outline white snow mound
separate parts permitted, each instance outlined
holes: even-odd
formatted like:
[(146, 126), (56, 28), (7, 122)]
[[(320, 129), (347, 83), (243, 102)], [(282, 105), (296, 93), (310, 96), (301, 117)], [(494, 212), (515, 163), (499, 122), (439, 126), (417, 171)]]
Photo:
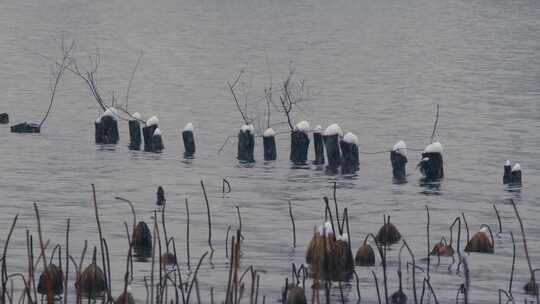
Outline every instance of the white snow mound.
[(247, 125), (243, 125), (240, 130), (243, 132), (247, 132), (248, 131), (252, 134), (254, 134), (254, 126), (251, 124)]
[(318, 231), (321, 236), (326, 235), (324, 236), (332, 235), (333, 233), (332, 226), (330, 222), (326, 222), (320, 226), (319, 227)]
[(110, 117), (116, 120), (117, 115), (118, 117), (117, 110), (113, 107), (109, 107), (104, 113), (102, 116), (103, 117), (109, 116)]
[(190, 122), (188, 123), (187, 123), (183, 130), (184, 131), (189, 131), (193, 132), (194, 131), (194, 127), (192, 123)]
[(393, 146), (392, 151), (398, 153), (406, 158), (407, 158), (407, 147), (404, 141), (402, 140), (400, 140)]
[(443, 147), (441, 143), (439, 142), (435, 142), (429, 145), (425, 148), (424, 153), (437, 153), (442, 154), (443, 152)]
[(294, 130), (294, 131), (298, 131), (306, 133), (310, 131), (310, 126), (308, 122), (306, 121), (302, 121), (295, 125)]
[(489, 231), (488, 227), (484, 226), (480, 229), (480, 233), (481, 232), (487, 235), (488, 237), (489, 235)]
[(342, 130), (338, 124), (333, 124), (329, 126), (328, 126), (324, 132), (324, 135), (327, 136), (336, 135), (336, 134), (340, 136), (338, 137), (342, 137), (343, 135), (343, 134)]
[(358, 145), (358, 140), (357, 136), (350, 132), (347, 132), (343, 138), (343, 141), (348, 143)]
[(343, 235), (338, 235), (336, 238), (336, 240), (340, 240), (346, 242), (348, 242), (348, 234), (346, 233), (341, 234)]
[(270, 137), (275, 135), (275, 131), (271, 128), (269, 128), (265, 130), (263, 134), (263, 137)]
[(156, 127), (159, 123), (159, 119), (155, 116), (153, 116), (149, 118), (146, 123), (146, 126), (151, 126), (156, 125)]

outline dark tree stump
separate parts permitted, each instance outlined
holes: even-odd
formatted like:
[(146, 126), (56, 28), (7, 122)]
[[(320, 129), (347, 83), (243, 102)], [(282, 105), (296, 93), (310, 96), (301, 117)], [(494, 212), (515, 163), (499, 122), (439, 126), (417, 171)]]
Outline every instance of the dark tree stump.
[(129, 149), (132, 150), (140, 150), (141, 142), (141, 133), (140, 122), (137, 120), (131, 120), (128, 122), (129, 126), (130, 140)]
[(161, 152), (164, 148), (163, 140), (162, 138), (162, 134), (159, 128), (156, 128), (152, 136), (151, 143), (152, 141), (152, 152)]
[(521, 185), (522, 183), (522, 175), (521, 166), (518, 164), (517, 164), (512, 168), (511, 175), (511, 184), (516, 185)]
[(339, 137), (338, 133), (333, 135), (327, 135), (323, 136), (327, 157), (328, 162), (327, 163), (326, 169), (329, 173), (333, 173), (333, 174), (337, 173), (339, 167), (341, 163), (341, 154), (339, 144)]
[(10, 129), (12, 133), (40, 133), (40, 127), (38, 124), (34, 123), (23, 122), (12, 126), (11, 125)]
[(146, 126), (142, 128), (143, 133), (144, 145), (144, 151), (147, 152), (152, 152), (153, 150), (152, 138), (154, 133), (154, 131), (159, 127), (156, 125), (149, 125), (151, 126)]
[(0, 124), (8, 124), (9, 122), (9, 115), (6, 113), (0, 113)]
[[(182, 134), (183, 141), (185, 150), (184, 153), (185, 156), (189, 157), (194, 155), (196, 150), (195, 141), (194, 136), (193, 127), (190, 122), (183, 131)], [(190, 126), (192, 127), (187, 127)]]
[(277, 159), (276, 147), (275, 138), (275, 133), (273, 129), (269, 128), (264, 133), (263, 138), (264, 160), (267, 161), (272, 161)]
[(442, 155), (437, 152), (423, 152), (422, 155), (422, 160), (420, 163), (420, 171), (424, 176), (427, 181), (435, 181), (444, 178), (443, 160)]
[[(340, 140), (340, 146), (342, 155), (341, 162), (341, 174), (353, 174), (357, 172), (359, 167), (359, 154), (358, 145), (354, 142), (356, 141)], [(347, 139), (348, 133), (344, 139)], [(357, 137), (353, 135), (355, 139)]]
[(511, 164), (509, 160), (507, 160), (504, 166), (503, 184), (510, 184), (512, 181), (512, 168)]
[(106, 115), (108, 116), (103, 116), (95, 122), (95, 138), (96, 144), (117, 144), (119, 137), (118, 124), (115, 118), (112, 116)]
[(406, 157), (402, 154), (398, 152), (394, 151), (390, 151), (390, 158), (392, 166), (393, 174), (393, 178), (397, 180), (405, 180), (406, 178), (406, 165), (408, 161)]
[(325, 163), (324, 150), (324, 142), (322, 134), (319, 132), (321, 131), (313, 133), (313, 139), (314, 145), (315, 159), (312, 164), (318, 165), (322, 165)]
[(254, 139), (253, 128), (248, 126), (243, 126), (238, 135), (238, 140), (237, 159), (242, 162), (250, 163), (255, 162), (254, 157)]
[(307, 162), (308, 150), (310, 141), (308, 136), (305, 131), (296, 130), (291, 133), (291, 146), (290, 159), (294, 165), (305, 165)]

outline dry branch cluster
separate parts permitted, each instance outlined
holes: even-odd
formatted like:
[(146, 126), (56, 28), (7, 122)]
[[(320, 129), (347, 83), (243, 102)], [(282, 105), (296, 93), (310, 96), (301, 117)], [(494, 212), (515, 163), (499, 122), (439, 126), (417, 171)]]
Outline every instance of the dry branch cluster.
[[(134, 303), (130, 287), (134, 279), (133, 266), (134, 261), (149, 261), (150, 274), (142, 278), (146, 288), (146, 303), (201, 303), (198, 273), (205, 260), (212, 264), (213, 253), (211, 211), (204, 183), (200, 181), (207, 211), (209, 251), (203, 253), (195, 265), (191, 265), (189, 246), (189, 205), (186, 199), (187, 225), (186, 249), (188, 274), (182, 273), (174, 237), (168, 234), (166, 222), (166, 203), (163, 187), (158, 188), (157, 196), (159, 209), (155, 209), (150, 227), (143, 221), (137, 221), (136, 212), (130, 200), (119, 197), (115, 199), (129, 204), (133, 217), (132, 227), (124, 222), (127, 244), (125, 270), (123, 274), (122, 293), (117, 297), (112, 296), (111, 263), (107, 239), (103, 234), (95, 189), (92, 184), (93, 209), (98, 230), (97, 245), (92, 248), (90, 261), (85, 263), (89, 245), (86, 239), (80, 257), (70, 251), (70, 218), (66, 224), (65, 245), (57, 244), (49, 251), (49, 241), (44, 241), (38, 204), (33, 204), (37, 223), (38, 252), (34, 252), (35, 236), (26, 228), (27, 273), (9, 273), (8, 268), (8, 247), (18, 219), (18, 214), (13, 220), (3, 248), (2, 260), (1, 303), (36, 303), (42, 299), (49, 303), (57, 301), (68, 303), (68, 289), (75, 288), (75, 299), (71, 302), (96, 301), (119, 304)], [(464, 280), (457, 291), (456, 302), (472, 303), (469, 297), (471, 287), (469, 266), (465, 255), (473, 252), (495, 254), (495, 242), (491, 228), (487, 225), (471, 236), (465, 213), (455, 219), (449, 227), (448, 242), (444, 235), (432, 246), (430, 235), (430, 213), (426, 205), (427, 219), (426, 229), (427, 241), (426, 255), (421, 259), (427, 262), (427, 267), (421, 267), (409, 245), (389, 216), (385, 216), (382, 226), (376, 234), (367, 233), (362, 245), (353, 258), (348, 208), (340, 210), (336, 197), (336, 185), (334, 184), (333, 207), (328, 198), (324, 196), (324, 224), (315, 230), (306, 252), (306, 266), (292, 263), (291, 278), (286, 278), (281, 298), (283, 303), (307, 303), (308, 295), (306, 291), (311, 288), (311, 303), (331, 303), (331, 289), (338, 290), (342, 304), (346, 302), (343, 284), (356, 284), (357, 303), (361, 303), (360, 278), (355, 267), (381, 267), (369, 268), (379, 303), (406, 303), (408, 296), (415, 303), (438, 302), (436, 290), (431, 283), (431, 257), (436, 257), (440, 266), (440, 257), (449, 257), (453, 260), (448, 266), (449, 271), (455, 264), (457, 259), (456, 274), (462, 273)], [(223, 278), (224, 300), (219, 302), (229, 304), (266, 302), (266, 295), (260, 296), (260, 280), (265, 271), (241, 264), (242, 244), (245, 240), (240, 209), (236, 207), (238, 218), (238, 230), (229, 240), (230, 226), (227, 231), (225, 246), (225, 255), (228, 260), (228, 276)], [(524, 287), (525, 292), (538, 298), (538, 286), (534, 275), (537, 270), (532, 267), (526, 242), (524, 226), (516, 206), (512, 200), (515, 213), (520, 225), (523, 242), (531, 276), (530, 280)], [(499, 289), (499, 303), (516, 303), (512, 288), (515, 265), (513, 265), (508, 288)], [(397, 276), (399, 284), (397, 291), (390, 293), (389, 278), (392, 274), (391, 266), (396, 264), (388, 261), (392, 252), (397, 255)], [(292, 205), (290, 201), (288, 212), (292, 222), (293, 246), (296, 247), (296, 232)], [(412, 272), (412, 288), (406, 289), (403, 285), (403, 264), (407, 270), (407, 279)], [(466, 231), (466, 245), (462, 251), (462, 223)], [(230, 183), (223, 180), (223, 194), (231, 191)], [(499, 225), (499, 234), (503, 233), (499, 212), (494, 205)], [(418, 273), (423, 273), (421, 289), (417, 285)], [(210, 290), (210, 302), (215, 303), (213, 286)], [(404, 250), (410, 257), (406, 260), (402, 258)], [(73, 275), (74, 287), (67, 285)], [(400, 248), (397, 252), (389, 249), (396, 245)], [(21, 287), (14, 288), (15, 282), (23, 283)], [(516, 258), (514, 245), (514, 263)]]
[[(295, 80), (295, 70), (291, 63), (286, 77), (278, 87), (274, 88), (271, 80), (268, 86), (263, 88), (263, 95), (251, 98), (249, 92), (242, 81), (242, 77), (246, 74), (246, 70), (242, 69), (232, 82), (226, 82), (236, 107), (245, 125), (255, 125), (260, 136), (265, 129), (284, 124), (288, 125), (291, 131), (294, 129), (294, 121), (295, 112), (301, 112), (300, 104), (310, 98), (304, 79)], [(282, 117), (272, 122), (273, 112), (277, 113)], [(264, 111), (260, 111), (260, 105), (264, 105)], [(274, 100), (275, 95), (278, 95), (279, 101)], [(239, 95), (238, 91), (246, 92)]]

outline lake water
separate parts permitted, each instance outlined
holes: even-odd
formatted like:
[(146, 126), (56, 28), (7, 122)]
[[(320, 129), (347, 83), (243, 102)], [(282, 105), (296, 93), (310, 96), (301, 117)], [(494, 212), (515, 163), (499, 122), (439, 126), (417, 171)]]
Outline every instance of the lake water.
[[(121, 292), (127, 243), (122, 222), (132, 220), (128, 206), (113, 199), (119, 195), (134, 201), (139, 218), (151, 223), (157, 185), (162, 185), (166, 191), (168, 233), (174, 237), (185, 270), (185, 198), (189, 199), (191, 212), (191, 264), (208, 250), (206, 212), (199, 180), (205, 180), (212, 214), (214, 255), (212, 263), (203, 262), (199, 275), (201, 295), (208, 304), (211, 286), (220, 302), (224, 299), (228, 264), (225, 254), (225, 236), (228, 225), (238, 226), (235, 205), (240, 207), (244, 236), (242, 264), (268, 271), (261, 278), (261, 296), (266, 294), (268, 303), (277, 302), (291, 263), (303, 264), (306, 246), (314, 226), (320, 224), (324, 216), (322, 196), (332, 196), (332, 183), (337, 181), (340, 206), (350, 210), (352, 247), (355, 252), (368, 232), (377, 232), (384, 214), (390, 214), (418, 259), (426, 255), (425, 204), (431, 209), (431, 243), (446, 234), (453, 218), (465, 212), (472, 234), (485, 222), (498, 231), (492, 204), (499, 206), (504, 232), (496, 236), (495, 255), (468, 254), (471, 277), (471, 303), (495, 303), (498, 288), (507, 289), (512, 257), (512, 245), (508, 230), (516, 234), (518, 255), (513, 291), (520, 303), (524, 298), (522, 287), (529, 277), (517, 221), (507, 199), (513, 196), (524, 219), (533, 265), (540, 266), (540, 98), (540, 5), (539, 1), (459, 0), (364, 1), (276, 0), (131, 1), (75, 0), (5, 0), (0, 3), (0, 112), (9, 112), (12, 123), (26, 121), (39, 122), (48, 105), (49, 72), (52, 64), (39, 55), (57, 56), (56, 38), (77, 39), (79, 64), (85, 66), (86, 53), (100, 51), (99, 88), (108, 103), (114, 93), (122, 103), (133, 67), (141, 51), (145, 51), (131, 87), (129, 110), (159, 117), (166, 148), (161, 154), (128, 151), (128, 123), (120, 122), (120, 144), (104, 147), (94, 145), (94, 121), (100, 112), (84, 82), (69, 72), (64, 77), (51, 114), (40, 135), (12, 135), (7, 126), (0, 127), (1, 149), (0, 212), (2, 246), (14, 215), (21, 214), (8, 252), (9, 272), (26, 271), (25, 227), (37, 235), (32, 203), (39, 202), (45, 238), (63, 243), (67, 217), (72, 222), (70, 250), (78, 257), (85, 239), (92, 246), (99, 244), (91, 200), (91, 182), (96, 185), (104, 235), (111, 246), (113, 295)], [(238, 91), (243, 99), (247, 94), (252, 115), (263, 113), (264, 103), (253, 102), (271, 82), (278, 89), (293, 64), (296, 79), (304, 79), (309, 97), (292, 118), (326, 126), (335, 122), (358, 136), (361, 152), (385, 151), (402, 138), (412, 148), (421, 149), (430, 141), (436, 104), (440, 104), (440, 118), (436, 139), (443, 142), (446, 176), (438, 190), (422, 188), (416, 166), (421, 152), (409, 151), (408, 184), (393, 184), (388, 154), (360, 154), (360, 173), (352, 178), (328, 175), (313, 169), (292, 169), (288, 161), (289, 141), (286, 124), (277, 125), (278, 161), (266, 163), (262, 160), (262, 141), (256, 140), (256, 163), (252, 166), (238, 165), (234, 138), (218, 155), (218, 151), (227, 136), (235, 135), (242, 122), (226, 84), (245, 68)], [(440, 303), (453, 303), (463, 275), (448, 271), (446, 258), (440, 267), (432, 267), (431, 281)], [(507, 158), (522, 165), (524, 183), (521, 192), (507, 192), (502, 184), (502, 166)], [(195, 160), (184, 161), (181, 130), (188, 121), (195, 125), (197, 152)], [(374, 303), (377, 297), (369, 269), (357, 268), (364, 303)], [(145, 299), (143, 277), (150, 274), (149, 263), (135, 264), (134, 294), (140, 303)], [(397, 249), (390, 252), (389, 292), (397, 290)], [(293, 250), (288, 205), (291, 200), (296, 221), (297, 248)], [(221, 195), (221, 178), (231, 181), (232, 193)], [(411, 277), (405, 280), (406, 293), (412, 302)], [(347, 301), (355, 302), (355, 289), (346, 288)], [(273, 113), (272, 122), (283, 122), (281, 114)], [(338, 292), (333, 290), (333, 301), (339, 302)], [(374, 268), (381, 278), (381, 267)]]

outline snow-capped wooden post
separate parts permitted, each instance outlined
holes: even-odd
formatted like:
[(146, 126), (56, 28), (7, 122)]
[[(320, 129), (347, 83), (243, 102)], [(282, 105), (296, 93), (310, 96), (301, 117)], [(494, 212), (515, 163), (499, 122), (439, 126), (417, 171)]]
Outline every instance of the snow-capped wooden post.
[(1, 113), (0, 116), (0, 124), (8, 124), (9, 122), (9, 115), (6, 113)]
[(503, 184), (507, 184), (511, 183), (512, 179), (512, 168), (510, 160), (506, 160), (504, 167)]
[(341, 163), (341, 154), (339, 144), (339, 140), (343, 135), (341, 128), (338, 124), (332, 124), (325, 130), (323, 138), (324, 138), (324, 142), (327, 155), (328, 162), (326, 168), (329, 173), (337, 173), (339, 167)]
[(161, 152), (164, 148), (163, 140), (162, 137), (162, 133), (159, 127), (155, 129), (151, 139), (152, 145), (152, 152)]
[(291, 146), (290, 159), (294, 165), (305, 165), (307, 161), (308, 150), (310, 141), (309, 138), (308, 133), (310, 130), (310, 124), (306, 121), (302, 121), (296, 124), (291, 134)]
[(98, 144), (102, 144), (103, 142), (103, 129), (101, 123), (101, 116), (99, 116), (95, 121), (95, 143)]
[(315, 155), (315, 159), (312, 164), (318, 165), (322, 165), (325, 163), (324, 150), (324, 143), (322, 133), (322, 127), (319, 125), (317, 125), (314, 130), (313, 135), (314, 149)]
[(426, 180), (431, 181), (440, 179), (444, 177), (443, 160), (442, 154), (443, 152), (443, 146), (438, 142), (436, 142), (431, 144), (426, 147), (422, 154), (422, 159), (420, 163), (419, 162), (420, 171), (424, 176)]
[(129, 149), (132, 150), (140, 150), (141, 142), (141, 129), (140, 127), (141, 115), (137, 112), (132, 115), (133, 119), (129, 120), (128, 124), (129, 128), (130, 140)]
[(522, 172), (521, 167), (519, 163), (516, 163), (513, 167), (511, 173), (512, 176), (511, 183), (515, 185), (521, 185), (522, 181)]
[(348, 132), (343, 138), (340, 142), (340, 146), (342, 154), (341, 163), (341, 174), (354, 174), (359, 168), (359, 160), (358, 139), (352, 132)]
[(146, 121), (146, 125), (142, 128), (143, 133), (144, 145), (144, 151), (148, 152), (152, 152), (153, 147), (152, 140), (153, 135), (155, 130), (157, 129), (159, 124), (159, 119), (155, 116), (153, 116)]
[(406, 145), (404, 141), (400, 140), (395, 144), (390, 152), (390, 157), (393, 173), (393, 178), (400, 181), (406, 179), (406, 165), (408, 160), (407, 157), (407, 149)]
[(194, 155), (196, 150), (194, 135), (194, 127), (193, 125), (190, 121), (184, 128), (182, 134), (183, 141), (184, 145), (184, 156), (189, 157)]
[(275, 132), (272, 128), (268, 128), (264, 131), (263, 136), (264, 161), (271, 161), (276, 160), (277, 157), (275, 139)]
[(254, 157), (254, 128), (252, 124), (246, 125), (245, 123), (241, 128), (238, 134), (238, 142), (237, 159), (242, 162), (246, 162), (250, 163), (255, 162)]
[(505, 163), (504, 167), (503, 184), (508, 184), (512, 186), (517, 186), (521, 185), (522, 181), (522, 176), (521, 167), (519, 163), (516, 163), (513, 167), (509, 159)]
[(117, 144), (119, 140), (119, 135), (117, 117), (116, 109), (111, 107), (106, 110), (104, 114), (95, 121), (95, 138), (96, 144)]

